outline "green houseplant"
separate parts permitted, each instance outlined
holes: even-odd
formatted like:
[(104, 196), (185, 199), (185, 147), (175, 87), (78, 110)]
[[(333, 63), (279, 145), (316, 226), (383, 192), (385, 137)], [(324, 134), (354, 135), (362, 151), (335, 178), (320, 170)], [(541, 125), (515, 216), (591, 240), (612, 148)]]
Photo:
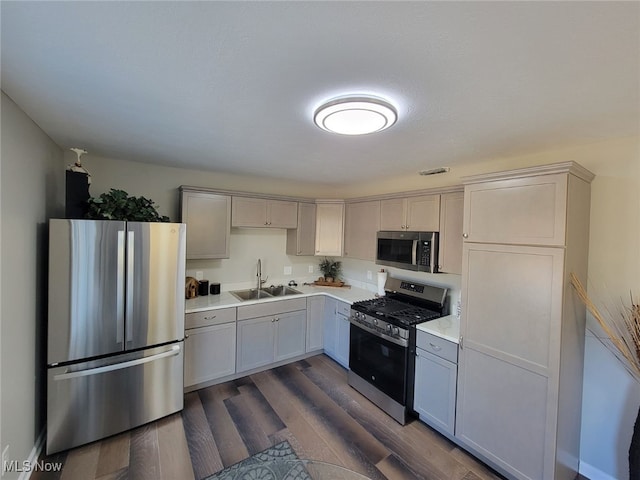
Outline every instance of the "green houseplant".
[(145, 222), (170, 222), (169, 217), (160, 215), (157, 210), (157, 205), (151, 200), (141, 196), (137, 197), (129, 196), (126, 191), (117, 189), (112, 189), (107, 193), (102, 193), (98, 198), (92, 197), (88, 199), (88, 212), (85, 218), (100, 220), (119, 220)]
[(319, 267), (320, 270), (323, 274), (326, 282), (338, 282), (341, 274), (341, 261), (334, 261), (326, 257), (320, 262)]

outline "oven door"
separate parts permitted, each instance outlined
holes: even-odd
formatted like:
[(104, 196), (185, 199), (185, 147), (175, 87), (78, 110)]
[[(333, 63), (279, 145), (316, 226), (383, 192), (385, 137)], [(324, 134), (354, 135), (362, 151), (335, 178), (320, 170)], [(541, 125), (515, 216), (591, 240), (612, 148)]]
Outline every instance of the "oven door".
[(407, 393), (408, 347), (399, 345), (367, 331), (352, 323), (350, 327), (350, 342), (349, 365), (350, 370), (402, 405), (406, 405)]

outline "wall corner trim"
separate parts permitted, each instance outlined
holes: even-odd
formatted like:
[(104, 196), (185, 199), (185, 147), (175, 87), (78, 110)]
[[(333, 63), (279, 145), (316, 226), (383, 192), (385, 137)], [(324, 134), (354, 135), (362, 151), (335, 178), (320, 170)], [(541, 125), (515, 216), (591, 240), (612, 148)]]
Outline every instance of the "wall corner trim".
[(595, 467), (581, 460), (580, 459), (579, 469), (579, 473), (584, 476), (590, 479), (595, 480), (617, 480), (615, 477), (611, 476)]
[[(46, 436), (46, 427), (41, 430), (41, 431), (37, 438), (35, 443), (28, 457), (27, 461), (29, 465), (36, 465), (38, 461), (43, 449)], [(23, 470), (17, 480), (29, 480), (34, 470)]]

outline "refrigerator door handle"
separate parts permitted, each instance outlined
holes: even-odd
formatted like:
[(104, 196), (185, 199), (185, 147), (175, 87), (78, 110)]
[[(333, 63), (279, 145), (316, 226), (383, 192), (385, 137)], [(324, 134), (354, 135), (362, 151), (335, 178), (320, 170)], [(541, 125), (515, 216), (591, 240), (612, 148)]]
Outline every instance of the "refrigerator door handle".
[(56, 381), (66, 380), (68, 379), (93, 375), (128, 368), (139, 365), (158, 360), (162, 358), (178, 355), (181, 349), (180, 345), (173, 345), (170, 350), (150, 356), (114, 364), (84, 370), (57, 374), (52, 378)]
[(125, 321), (126, 327), (126, 341), (131, 341), (133, 337), (133, 309), (134, 303), (133, 299), (134, 291), (134, 255), (135, 249), (134, 247), (135, 235), (134, 231), (129, 230), (127, 233), (127, 271), (126, 294), (126, 317)]
[(119, 230), (117, 233), (117, 281), (116, 305), (117, 311), (116, 318), (117, 322), (116, 331), (116, 342), (119, 344), (123, 343), (124, 339), (124, 308), (125, 270), (125, 234), (124, 230)]

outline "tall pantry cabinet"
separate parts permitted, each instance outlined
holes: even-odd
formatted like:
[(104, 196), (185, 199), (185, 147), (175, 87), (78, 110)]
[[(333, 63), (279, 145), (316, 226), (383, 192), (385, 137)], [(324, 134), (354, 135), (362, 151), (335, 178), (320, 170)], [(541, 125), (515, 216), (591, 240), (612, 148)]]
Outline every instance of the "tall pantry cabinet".
[(518, 479), (573, 479), (578, 472), (585, 319), (585, 310), (570, 287), (569, 274), (573, 272), (586, 282), (587, 270), (591, 173), (574, 162), (557, 164), (465, 178), (462, 283), (463, 301), (455, 436), (470, 449), (510, 477)]

